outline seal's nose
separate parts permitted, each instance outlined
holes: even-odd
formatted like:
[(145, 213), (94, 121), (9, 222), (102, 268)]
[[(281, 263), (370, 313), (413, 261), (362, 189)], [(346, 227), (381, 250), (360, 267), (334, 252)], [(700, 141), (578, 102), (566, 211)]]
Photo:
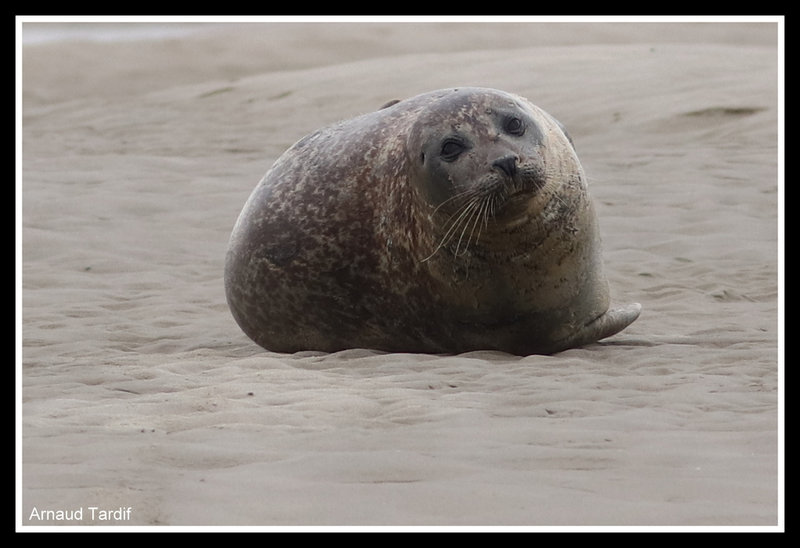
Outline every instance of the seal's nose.
[(517, 160), (516, 156), (506, 156), (495, 160), (492, 164), (492, 166), (498, 168), (508, 176), (512, 176), (516, 173), (517, 167)]

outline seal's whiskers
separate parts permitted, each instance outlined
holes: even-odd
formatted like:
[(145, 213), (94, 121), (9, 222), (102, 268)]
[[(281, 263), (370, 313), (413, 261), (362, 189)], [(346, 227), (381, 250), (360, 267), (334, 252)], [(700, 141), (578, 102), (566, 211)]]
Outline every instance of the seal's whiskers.
[(456, 246), (455, 255), (459, 255), (464, 236), (471, 222), (473, 223), (473, 230), (467, 240), (467, 247), (471, 241), (474, 230), (474, 225), (473, 216), (477, 220), (480, 216), (480, 204), (483, 197), (472, 190), (467, 190), (452, 197), (441, 204), (434, 210), (434, 214), (446, 203), (456, 199), (463, 199), (463, 203), (459, 205), (455, 212), (449, 218), (445, 227), (445, 232), (434, 250), (429, 256), (422, 260), (423, 263), (432, 257), (442, 248), (450, 243), (461, 228), (460, 234)]
[(471, 243), (479, 240), (482, 233), (488, 226), (490, 221), (494, 216), (497, 203), (497, 192), (491, 191), (477, 191), (473, 189), (459, 194), (457, 197), (462, 198), (463, 202), (449, 218), (445, 227), (445, 233), (432, 253), (422, 261), (425, 262), (435, 255), (439, 250), (452, 242), (458, 233), (458, 239), (453, 253), (455, 257), (465, 255)]

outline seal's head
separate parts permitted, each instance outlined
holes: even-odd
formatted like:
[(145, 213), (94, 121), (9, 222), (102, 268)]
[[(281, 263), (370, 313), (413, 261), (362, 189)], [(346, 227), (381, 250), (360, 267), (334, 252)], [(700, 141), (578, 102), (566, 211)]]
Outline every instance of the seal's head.
[(581, 180), (583, 173), (570, 140), (560, 124), (546, 113), (523, 98), (496, 90), (465, 88), (449, 91), (427, 105), (409, 132), (407, 148), (416, 172), (413, 178), (423, 196), (439, 212), (448, 216), (474, 209), (475, 215), (464, 215), (465, 219), (480, 214), (482, 223), (491, 218), (510, 224), (521, 223), (532, 208), (538, 209), (556, 189), (552, 186), (563, 181), (553, 173), (576, 174)]
[(436, 214), (448, 220), (444, 244), (451, 242), (462, 249), (479, 234), (490, 235), (493, 230), (507, 230), (539, 216), (547, 203), (564, 190), (563, 185), (585, 186), (583, 172), (569, 137), (561, 125), (549, 115), (525, 99), (502, 91), (478, 88), (461, 88), (442, 92), (440, 96), (426, 105), (409, 131), (407, 143), (408, 161), (415, 168), (412, 180), (420, 194)]

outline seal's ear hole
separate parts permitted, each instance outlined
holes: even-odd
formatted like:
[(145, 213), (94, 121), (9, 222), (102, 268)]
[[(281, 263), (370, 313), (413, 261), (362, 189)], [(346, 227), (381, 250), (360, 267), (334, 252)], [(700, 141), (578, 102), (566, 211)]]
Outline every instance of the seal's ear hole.
[(423, 164), (425, 163), (425, 154), (423, 151), (420, 155), (420, 163)]

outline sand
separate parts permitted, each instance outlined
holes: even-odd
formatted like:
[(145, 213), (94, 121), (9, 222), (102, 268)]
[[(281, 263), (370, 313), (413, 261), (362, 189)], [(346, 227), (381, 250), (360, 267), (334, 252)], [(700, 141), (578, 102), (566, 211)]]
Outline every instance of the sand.
[[(116, 41), (66, 40), (25, 45), (22, 54), (22, 467), (18, 526), (202, 526), (759, 526), (782, 527), (779, 346), (778, 32), (776, 23), (479, 24), (386, 22), (366, 24), (217, 24), (186, 33)], [(522, 94), (564, 122), (575, 141), (600, 217), (606, 267), (614, 302), (642, 302), (643, 316), (624, 332), (601, 343), (551, 356), (520, 357), (491, 351), (454, 355), (390, 354), (360, 348), (332, 354), (265, 352), (247, 339), (228, 312), (221, 279), (229, 231), (249, 194), (274, 160), (293, 142), (322, 125), (375, 109), (389, 100), (459, 84), (489, 86)]]

